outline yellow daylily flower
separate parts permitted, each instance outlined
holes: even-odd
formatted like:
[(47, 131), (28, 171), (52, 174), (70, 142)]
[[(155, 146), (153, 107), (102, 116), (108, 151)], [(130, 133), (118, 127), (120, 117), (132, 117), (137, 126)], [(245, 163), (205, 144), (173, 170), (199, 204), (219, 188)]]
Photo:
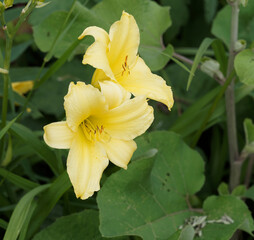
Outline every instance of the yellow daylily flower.
[(174, 103), (171, 87), (166, 85), (165, 80), (156, 74), (151, 73), (149, 67), (145, 64), (144, 60), (137, 55), (140, 41), (140, 35), (138, 26), (133, 16), (123, 11), (120, 21), (117, 21), (110, 27), (109, 34), (101, 28), (94, 26), (86, 28), (78, 38), (81, 39), (88, 35), (93, 36), (96, 41), (90, 46), (89, 46), (83, 58), (82, 64), (89, 64), (96, 68), (92, 79), (92, 83), (95, 87), (99, 87), (99, 82), (101, 81), (110, 80), (118, 83), (128, 91), (136, 95), (144, 95), (148, 98), (164, 103), (168, 108), (170, 110)]
[(100, 179), (104, 170), (110, 161), (116, 165), (126, 169), (131, 157), (137, 146), (133, 139), (146, 131), (153, 121), (153, 108), (148, 105), (145, 96), (140, 96), (130, 99), (130, 94), (119, 85), (109, 81), (105, 81), (100, 84), (101, 92), (96, 88), (91, 85), (87, 85), (81, 81), (76, 84), (71, 83), (67, 94), (64, 99), (64, 106), (66, 113), (66, 121), (56, 122), (49, 124), (44, 127), (44, 140), (50, 147), (61, 149), (70, 149), (67, 160), (67, 170), (75, 192), (76, 196), (85, 199), (93, 195), (94, 192), (100, 190)]
[(14, 82), (12, 83), (12, 87), (13, 91), (17, 92), (19, 95), (23, 95), (29, 91), (33, 88), (34, 82), (29, 80), (29, 81)]

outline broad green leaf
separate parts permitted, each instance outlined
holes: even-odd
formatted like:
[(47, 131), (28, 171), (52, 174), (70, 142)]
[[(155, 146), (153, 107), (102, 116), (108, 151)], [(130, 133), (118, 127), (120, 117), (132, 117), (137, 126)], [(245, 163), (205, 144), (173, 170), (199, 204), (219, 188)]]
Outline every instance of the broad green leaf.
[(3, 168), (0, 168), (0, 176), (4, 179), (6, 179), (11, 182), (15, 185), (25, 190), (30, 190), (36, 187), (38, 187), (39, 184), (36, 183), (24, 178), (17, 175)]
[(244, 122), (245, 140), (246, 138), (245, 142), (246, 141), (244, 149), (249, 153), (249, 154), (254, 153), (254, 125), (251, 119), (245, 119)]
[(211, 196), (206, 199), (203, 206), (206, 215), (208, 215), (208, 220), (217, 220), (226, 215), (232, 219), (233, 223), (229, 224), (217, 223), (208, 223), (203, 230), (201, 239), (208, 240), (214, 240), (214, 239), (218, 240), (231, 239), (234, 233), (238, 228), (249, 233), (250, 235), (254, 228), (253, 220), (251, 214), (247, 207), (243, 201), (234, 196)]
[(194, 59), (194, 61), (192, 65), (191, 72), (188, 79), (187, 86), (187, 91), (189, 88), (191, 83), (194, 76), (194, 74), (197, 68), (199, 63), (200, 63), (202, 57), (208, 48), (212, 43), (214, 40), (215, 39), (205, 38), (202, 42), (200, 46)]
[(31, 130), (21, 124), (15, 123), (11, 126), (11, 132), (14, 134), (24, 142), (24, 144), (28, 144), (34, 152), (46, 162), (54, 173), (58, 175), (59, 171), (57, 163), (58, 162), (55, 153), (42, 141), (37, 138), (37, 137)]
[(253, 200), (254, 202), (254, 186), (252, 186), (248, 189), (247, 190), (244, 195), (245, 197)]
[(247, 190), (245, 185), (241, 185), (237, 186), (237, 187), (233, 189), (232, 194), (234, 196), (238, 197), (242, 197), (246, 194), (245, 193)]
[[(153, 1), (146, 0), (130, 1), (121, 0), (117, 1), (111, 0), (106, 0), (99, 3), (91, 9), (89, 9), (77, 2), (75, 3), (75, 7), (67, 24), (68, 31), (63, 32), (55, 49), (54, 50), (54, 56), (59, 57), (78, 37), (87, 26), (96, 26), (101, 27), (108, 31), (113, 22), (118, 21), (123, 10), (133, 15), (137, 22), (140, 29), (141, 38), (140, 47), (140, 53), (148, 65), (153, 70), (158, 70), (165, 66), (169, 58), (163, 54), (163, 48), (161, 45), (161, 39), (162, 35), (171, 24), (168, 7), (161, 7)], [(42, 51), (49, 51), (52, 43), (58, 33), (59, 26), (61, 26), (66, 18), (68, 13), (65, 11), (56, 11), (43, 20), (39, 25), (34, 26), (34, 34), (35, 42)], [(83, 54), (85, 53), (85, 48), (93, 42), (89, 39), (82, 42), (81, 47), (78, 51)], [(114, 6), (114, 10), (112, 13), (112, 6)]]
[(181, 230), (179, 230), (169, 238), (166, 240), (190, 240), (194, 239), (195, 233), (195, 232), (192, 226), (188, 225), (187, 225)]
[(164, 6), (169, 6), (170, 8), (170, 15), (172, 19), (172, 26), (166, 31), (165, 36), (166, 42), (170, 42), (179, 32), (181, 27), (187, 22), (189, 15), (188, 4), (188, 0), (161, 0), (160, 3)]
[(230, 193), (229, 192), (229, 188), (228, 184), (227, 184), (223, 182), (223, 183), (220, 184), (218, 188), (218, 192), (220, 196), (229, 195)]
[[(211, 33), (220, 39), (229, 47), (230, 42), (231, 16), (231, 8), (228, 4), (218, 12), (213, 22)], [(240, 7), (239, 18), (239, 35), (238, 39), (243, 39), (250, 43), (254, 38), (254, 31), (253, 33), (254, 21), (253, 15), (254, 7), (254, 1), (249, 1), (249, 3), (247, 7)]]
[(50, 185), (48, 184), (46, 185), (39, 186), (32, 190), (22, 197), (22, 198), (18, 203), (15, 208), (13, 212), (9, 223), (5, 234), (3, 240), (16, 240), (29, 213), (34, 197), (43, 191), (45, 191)]
[(213, 19), (213, 18), (216, 13), (217, 8), (218, 4), (218, 0), (205, 0), (204, 3), (204, 7), (205, 17), (206, 21), (210, 23)]
[(204, 162), (198, 153), (187, 146), (178, 135), (170, 132), (153, 132), (137, 139), (138, 147), (135, 157), (142, 156), (143, 152), (156, 148), (158, 152), (154, 157), (135, 161), (130, 164), (127, 171), (121, 170), (109, 177), (98, 194), (97, 200), (100, 211), (100, 218), (101, 224), (100, 229), (104, 237), (110, 237), (124, 235), (138, 235), (145, 239), (166, 239), (176, 232), (185, 219), (193, 214), (186, 201), (189, 195), (195, 194), (202, 186), (204, 182)]
[[(54, 240), (58, 239), (65, 240), (76, 240), (93, 239), (100, 240), (107, 239), (102, 237), (100, 233), (98, 228), (99, 224), (99, 216), (98, 211), (92, 210), (87, 210), (77, 213), (71, 214), (67, 216), (59, 218), (52, 224), (37, 234), (35, 236), (32, 240)], [(113, 239), (120, 240), (125, 240), (129, 239), (126, 237), (122, 237)]]
[(36, 207), (30, 223), (29, 225), (28, 234), (29, 239), (39, 228), (51, 211), (58, 201), (62, 196), (71, 186), (71, 184), (67, 173), (66, 171), (59, 175), (58, 177), (38, 200), (37, 207)]
[(25, 51), (32, 43), (32, 41), (30, 40), (16, 45), (15, 45), (12, 50), (11, 61), (12, 62), (19, 58), (24, 51), (25, 53)]
[(237, 54), (234, 64), (236, 72), (241, 82), (242, 82), (248, 85), (254, 85), (254, 51), (250, 49), (247, 49)]

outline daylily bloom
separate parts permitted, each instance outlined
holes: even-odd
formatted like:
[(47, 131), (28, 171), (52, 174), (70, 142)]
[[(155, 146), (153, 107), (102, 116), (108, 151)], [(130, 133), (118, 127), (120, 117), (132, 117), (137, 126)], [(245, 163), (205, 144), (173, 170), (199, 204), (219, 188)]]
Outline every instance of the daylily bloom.
[(55, 122), (45, 126), (44, 140), (50, 147), (61, 149), (70, 149), (67, 160), (67, 170), (75, 192), (77, 197), (85, 199), (93, 195), (94, 191), (100, 190), (100, 179), (104, 170), (110, 161), (116, 165), (126, 169), (131, 157), (137, 146), (133, 139), (146, 131), (153, 121), (153, 108), (148, 105), (145, 96), (140, 96), (130, 99), (130, 94), (119, 85), (109, 81), (105, 81), (100, 83), (101, 92), (96, 88), (91, 85), (87, 85), (81, 81), (76, 84), (71, 83), (67, 94), (64, 99), (64, 106), (66, 113), (66, 121)]
[(96, 41), (90, 46), (89, 46), (83, 58), (83, 64), (89, 64), (96, 68), (92, 79), (92, 83), (95, 87), (99, 87), (99, 82), (109, 80), (117, 82), (128, 91), (135, 95), (146, 95), (146, 97), (166, 104), (169, 110), (170, 110), (174, 102), (171, 89), (161, 77), (152, 73), (142, 58), (137, 55), (140, 41), (140, 35), (138, 26), (133, 16), (123, 11), (120, 21), (117, 21), (110, 27), (109, 34), (103, 29), (95, 26), (87, 27), (79, 37), (81, 39), (88, 35), (93, 36)]
[(33, 87), (34, 82), (29, 80), (29, 81), (14, 82), (12, 83), (12, 87), (13, 91), (17, 92), (18, 94), (23, 95), (32, 89)]

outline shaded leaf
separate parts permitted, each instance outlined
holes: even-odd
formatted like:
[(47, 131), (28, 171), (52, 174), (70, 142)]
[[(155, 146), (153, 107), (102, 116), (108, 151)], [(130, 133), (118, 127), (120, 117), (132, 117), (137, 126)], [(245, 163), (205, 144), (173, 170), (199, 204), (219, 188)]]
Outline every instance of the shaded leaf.
[[(75, 240), (94, 239), (99, 240), (106, 239), (101, 236), (98, 227), (99, 223), (99, 219), (98, 212), (94, 210), (86, 210), (81, 212), (72, 214), (64, 217), (59, 218), (52, 224), (48, 227), (44, 229), (35, 236), (32, 240), (54, 240), (58, 239), (65, 240)], [(119, 238), (113, 238), (115, 239), (122, 240), (129, 239), (126, 237)]]
[(187, 204), (186, 197), (199, 191), (204, 182), (204, 163), (198, 153), (188, 147), (181, 139), (178, 135), (168, 132), (154, 132), (138, 139), (138, 149), (135, 157), (142, 155), (144, 151), (155, 148), (159, 151), (154, 157), (135, 161), (130, 165), (127, 171), (121, 170), (109, 177), (99, 193), (97, 198), (100, 211), (100, 216), (101, 224), (100, 229), (103, 235), (107, 237), (126, 235), (138, 235), (145, 239), (166, 239), (178, 230), (178, 227), (183, 223), (184, 219), (189, 217), (192, 213)]

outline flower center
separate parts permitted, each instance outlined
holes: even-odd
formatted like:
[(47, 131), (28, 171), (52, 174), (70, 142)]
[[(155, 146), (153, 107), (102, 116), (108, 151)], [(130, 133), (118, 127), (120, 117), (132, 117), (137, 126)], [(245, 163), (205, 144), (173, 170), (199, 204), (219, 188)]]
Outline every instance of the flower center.
[(106, 143), (110, 141), (111, 137), (110, 136), (105, 130), (103, 126), (103, 125), (98, 126), (98, 125), (93, 124), (89, 119), (85, 119), (80, 125), (81, 128), (85, 136), (89, 141), (93, 142), (98, 141)]
[(124, 63), (122, 64), (122, 68), (123, 70), (121, 75), (123, 76), (125, 72), (126, 73), (130, 74), (130, 68), (127, 62), (128, 60), (128, 55), (126, 55)]

